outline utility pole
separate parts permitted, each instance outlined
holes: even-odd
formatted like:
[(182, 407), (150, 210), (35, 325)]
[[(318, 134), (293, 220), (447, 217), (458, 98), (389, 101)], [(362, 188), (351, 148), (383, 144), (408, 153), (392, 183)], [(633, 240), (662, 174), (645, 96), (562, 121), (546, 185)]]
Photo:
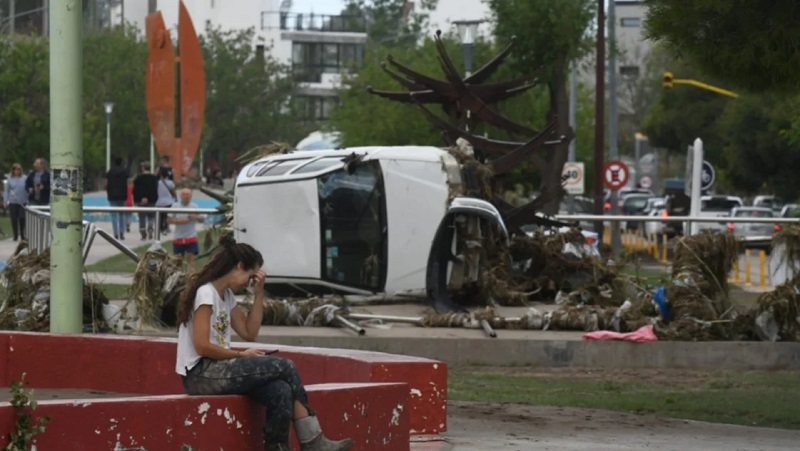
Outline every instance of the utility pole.
[[(609, 65), (608, 69), (609, 81), (608, 89), (609, 93), (608, 107), (609, 141), (609, 159), (613, 161), (619, 158), (618, 152), (617, 129), (617, 94), (616, 73), (617, 69), (616, 60), (615, 11), (615, 0), (609, 0), (608, 5), (608, 18), (607, 22), (609, 45)], [(621, 242), (620, 229), (617, 225), (612, 225), (611, 233), (612, 247), (614, 257), (618, 259), (621, 249)], [(620, 211), (618, 203), (618, 191), (615, 190), (610, 192), (611, 215), (619, 215)]]
[[(570, 78), (569, 115), (569, 125), (573, 132), (573, 137), (568, 146), (568, 162), (575, 162), (576, 158), (576, 122), (577, 72), (577, 64), (574, 59), (570, 64)], [(568, 196), (568, 214), (574, 214), (575, 208), (575, 202), (574, 195), (570, 194)]]
[(10, 34), (14, 34), (15, 32), (15, 14), (16, 16), (15, 7), (15, 0), (8, 0), (9, 6), (9, 22), (10, 20), (9, 29)]
[(42, 37), (47, 38), (49, 34), (48, 25), (49, 19), (48, 15), (49, 7), (49, 0), (43, 0), (42, 21)]
[(52, 170), (51, 211), (50, 225), (52, 237), (50, 266), (51, 274), (50, 331), (56, 333), (80, 333), (82, 329), (83, 289), (82, 234), (83, 178), (82, 117), (82, 62), (81, 23), (82, 0), (50, 2), (50, 29), (56, 38), (49, 41), (50, 60), (50, 157)]
[[(595, 126), (594, 181), (594, 215), (603, 215), (604, 145), (604, 119), (605, 107), (604, 103), (605, 87), (605, 29), (604, 0), (598, 0), (597, 32), (596, 47), (596, 75)], [(595, 224), (595, 229), (599, 236), (603, 237), (603, 222), (598, 220)]]

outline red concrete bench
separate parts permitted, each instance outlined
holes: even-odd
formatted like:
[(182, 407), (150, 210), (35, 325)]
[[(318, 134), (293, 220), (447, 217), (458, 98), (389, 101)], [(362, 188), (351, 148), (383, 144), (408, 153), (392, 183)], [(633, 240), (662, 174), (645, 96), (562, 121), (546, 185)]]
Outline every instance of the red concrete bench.
[[(101, 399), (39, 401), (35, 416), (50, 416), (45, 432), (36, 438), (37, 449), (72, 451), (115, 449), (179, 450), (185, 444), (193, 450), (261, 450), (264, 410), (244, 396), (206, 396), (164, 395), (166, 396)], [(357, 442), (355, 450), (409, 451), (408, 390), (405, 384), (368, 384), (321, 384), (307, 386), (310, 401), (318, 412), (322, 426), (330, 436), (338, 438), (349, 436)], [(8, 433), (13, 429), (16, 418), (13, 408), (9, 404), (0, 403), (0, 447), (7, 445)], [(295, 441), (293, 449), (300, 449)]]
[[(0, 332), (0, 386), (19, 380), (23, 372), (32, 387), (90, 389), (126, 393), (153, 395), (183, 394), (180, 378), (174, 373), (176, 339), (102, 335), (57, 335), (37, 333)], [(410, 434), (430, 434), (446, 431), (446, 366), (441, 362), (420, 358), (365, 351), (298, 347), (251, 343), (234, 343), (234, 347), (249, 346), (280, 350), (279, 355), (292, 359), (296, 364), (306, 385), (326, 383), (407, 383), (408, 404), (403, 413), (409, 415)]]

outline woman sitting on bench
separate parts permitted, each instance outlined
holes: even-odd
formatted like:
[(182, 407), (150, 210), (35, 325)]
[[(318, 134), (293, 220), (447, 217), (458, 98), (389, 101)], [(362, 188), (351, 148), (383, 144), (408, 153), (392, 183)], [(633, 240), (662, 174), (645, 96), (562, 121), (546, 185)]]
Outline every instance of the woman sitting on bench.
[[(289, 433), (292, 420), (302, 451), (346, 451), (352, 448), (353, 440), (332, 441), (324, 436), (313, 409), (309, 407), (306, 392), (293, 362), (277, 356), (267, 355), (260, 349), (252, 348), (242, 351), (230, 350), (232, 328), (243, 340), (253, 341), (257, 338), (263, 315), (265, 272), (261, 270), (263, 259), (261, 254), (248, 244), (236, 243), (226, 235), (221, 241), (221, 248), (201, 270), (190, 277), (177, 307), (177, 321), (179, 329), (176, 370), (182, 377), (185, 390), (189, 395), (211, 395), (240, 394), (250, 397), (266, 407), (267, 413), (264, 434), (266, 451), (289, 451)], [(249, 314), (237, 306), (233, 291), (250, 285), (254, 287), (255, 296), (252, 309)]]

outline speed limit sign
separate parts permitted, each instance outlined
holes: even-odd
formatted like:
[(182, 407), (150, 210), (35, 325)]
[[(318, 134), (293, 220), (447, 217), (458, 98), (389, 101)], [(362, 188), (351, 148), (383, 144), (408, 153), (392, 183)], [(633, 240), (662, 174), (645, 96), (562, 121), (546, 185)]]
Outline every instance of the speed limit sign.
[(584, 175), (584, 163), (580, 162), (568, 162), (563, 165), (562, 178), (565, 190), (568, 194), (577, 195), (584, 194), (585, 190), (584, 183), (585, 178)]

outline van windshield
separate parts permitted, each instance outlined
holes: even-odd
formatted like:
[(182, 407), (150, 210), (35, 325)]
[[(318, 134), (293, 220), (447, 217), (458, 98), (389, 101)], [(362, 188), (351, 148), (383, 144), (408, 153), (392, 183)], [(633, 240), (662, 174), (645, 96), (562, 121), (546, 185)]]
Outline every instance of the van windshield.
[(318, 177), (318, 192), (320, 213), (322, 253), (322, 278), (334, 283), (377, 291), (382, 290), (385, 285), (387, 262), (386, 217), (385, 192), (379, 163), (374, 161), (358, 165), (349, 172), (342, 169)]

